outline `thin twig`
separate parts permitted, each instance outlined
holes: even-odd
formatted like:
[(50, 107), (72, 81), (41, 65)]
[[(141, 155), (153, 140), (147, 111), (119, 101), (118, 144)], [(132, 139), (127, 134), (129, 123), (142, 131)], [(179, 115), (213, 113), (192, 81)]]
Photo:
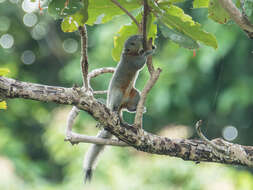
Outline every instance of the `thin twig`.
[(201, 131), (201, 128), (202, 120), (199, 120), (195, 125), (195, 127), (197, 131), (198, 136), (204, 141), (211, 146), (216, 150), (225, 154), (225, 155), (229, 155), (229, 151), (228, 150), (223, 147), (225, 146), (220, 146), (211, 141), (205, 137)]
[(108, 91), (106, 90), (102, 90), (104, 91), (93, 91), (93, 94), (96, 95), (107, 94)]
[[(155, 70), (152, 62), (152, 56), (151, 55), (147, 57), (147, 62), (146, 62), (148, 69), (148, 70), (151, 76)], [(152, 38), (150, 38), (148, 42), (148, 50), (152, 50), (153, 48), (152, 42)]]
[(219, 2), (223, 8), (227, 11), (230, 16), (234, 21), (237, 25), (247, 33), (249, 37), (252, 37), (253, 35), (253, 26), (249, 21), (247, 17), (240, 12), (240, 11), (231, 0), (219, 0)]
[(105, 145), (120, 146), (130, 146), (124, 142), (117, 139), (108, 139), (100, 138), (93, 136), (83, 135), (72, 132), (71, 131), (71, 135), (65, 139), (65, 141), (69, 141), (73, 144), (80, 143), (89, 143), (101, 145)]
[(134, 123), (135, 127), (139, 128), (142, 127), (142, 120), (144, 108), (144, 105), (147, 95), (156, 82), (159, 77), (160, 74), (162, 70), (159, 67), (151, 76), (149, 80), (146, 84), (144, 88), (141, 93), (141, 95), (137, 108), (136, 112), (135, 119)]
[(147, 21), (148, 17), (147, 18), (149, 10), (149, 9), (147, 0), (144, 0), (144, 10), (142, 22), (142, 27), (143, 43), (143, 48), (145, 52), (147, 49), (147, 28), (146, 30), (147, 25)]
[(79, 28), (79, 32), (81, 37), (81, 66), (83, 81), (83, 86), (84, 86), (86, 91), (90, 90), (89, 89), (88, 72), (88, 63), (87, 46), (87, 32), (85, 24), (84, 26), (80, 26)]
[(140, 25), (134, 16), (126, 9), (116, 0), (110, 0), (123, 11), (130, 17), (137, 26), (137, 27), (140, 31)]
[(112, 73), (116, 70), (115, 69), (114, 67), (104, 67), (106, 68), (101, 68), (92, 70), (88, 75), (88, 79), (90, 80), (92, 78), (99, 76), (101, 74), (108, 73)]

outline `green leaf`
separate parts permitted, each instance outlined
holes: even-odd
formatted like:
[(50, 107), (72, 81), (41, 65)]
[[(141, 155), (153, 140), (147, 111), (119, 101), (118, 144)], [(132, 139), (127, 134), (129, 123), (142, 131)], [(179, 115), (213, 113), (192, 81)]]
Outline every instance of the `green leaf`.
[(208, 13), (208, 17), (216, 22), (221, 23), (219, 24), (224, 24), (228, 22), (230, 20), (230, 16), (229, 15), (223, 8), (218, 1), (219, 0), (210, 0), (209, 2)]
[(184, 2), (186, 0), (160, 0), (158, 4), (161, 5), (168, 5), (176, 3)]
[(84, 8), (82, 9), (74, 14), (74, 15), (69, 16), (64, 18), (61, 24), (61, 28), (63, 32), (73, 32), (77, 30), (79, 26), (83, 26), (88, 19), (88, 17), (87, 10), (84, 10)]
[[(114, 38), (114, 47), (112, 51), (112, 56), (115, 61), (119, 61), (120, 59), (121, 53), (125, 42), (130, 36), (138, 34), (138, 29), (135, 23), (133, 22), (129, 25), (125, 25), (121, 27), (119, 31)], [(157, 28), (155, 24), (154, 23), (154, 17), (151, 13), (148, 18), (147, 29), (147, 38), (149, 39), (151, 36), (154, 41), (157, 33)], [(141, 13), (136, 17), (137, 21), (140, 21), (142, 19), (142, 15)]]
[(185, 48), (192, 49), (197, 49), (199, 48), (199, 44), (191, 38), (190, 37), (185, 35), (181, 33), (168, 28), (168, 27), (160, 22), (158, 22), (158, 25), (164, 37), (168, 38), (172, 41), (176, 43)]
[(59, 18), (63, 18), (67, 16), (72, 15), (78, 11), (83, 7), (83, 5), (82, 1), (78, 0), (51, 0), (51, 1), (48, 6), (48, 13), (52, 16), (57, 19)]
[[(120, 15), (125, 14), (123, 11), (110, 0), (90, 0), (89, 2), (89, 6), (88, 10), (89, 18), (87, 22), (88, 25), (92, 25), (96, 23), (104, 23), (109, 21), (113, 19), (113, 17)], [(123, 7), (129, 11), (129, 12), (141, 6), (141, 1), (139, 0), (117, 0), (120, 4)]]
[(215, 36), (203, 30), (200, 24), (196, 22), (194, 22), (190, 16), (185, 14), (184, 13), (182, 9), (176, 6), (172, 5), (168, 7), (167, 6), (159, 7), (155, 5), (150, 4), (154, 10), (155, 14), (163, 24), (170, 28), (173, 28), (182, 33), (188, 36), (194, 40), (197, 41), (201, 42), (216, 49), (218, 46)]
[(193, 8), (207, 8), (209, 4), (209, 0), (194, 0), (193, 4)]
[(243, 5), (245, 12), (245, 13), (248, 17), (251, 22), (253, 21), (253, 0), (245, 0), (244, 3), (244, 7)]
[(0, 109), (7, 109), (7, 105), (5, 101), (1, 101), (0, 104)]
[(5, 68), (0, 68), (0, 76), (3, 76), (9, 73), (11, 71), (9, 69)]

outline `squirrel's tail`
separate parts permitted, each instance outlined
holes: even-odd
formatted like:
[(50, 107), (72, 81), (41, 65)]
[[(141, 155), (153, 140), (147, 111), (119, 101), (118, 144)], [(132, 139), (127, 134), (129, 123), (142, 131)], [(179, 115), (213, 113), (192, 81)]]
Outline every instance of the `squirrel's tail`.
[[(92, 175), (93, 170), (95, 169), (99, 154), (104, 150), (105, 146), (106, 145), (100, 145), (92, 144), (88, 150), (89, 151), (85, 154), (84, 165), (83, 164), (84, 172), (84, 182), (91, 181)], [(100, 131), (99, 132), (97, 136), (97, 137), (102, 138), (106, 138), (108, 139), (112, 137), (112, 134), (104, 129)]]

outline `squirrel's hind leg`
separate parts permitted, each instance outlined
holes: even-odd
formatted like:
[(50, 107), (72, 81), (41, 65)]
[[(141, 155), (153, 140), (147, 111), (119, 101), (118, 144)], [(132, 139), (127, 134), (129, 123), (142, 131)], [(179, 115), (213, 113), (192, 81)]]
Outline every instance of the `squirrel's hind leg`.
[[(130, 93), (130, 95), (127, 105), (127, 107), (126, 107), (129, 112), (135, 112), (137, 108), (138, 103), (140, 99), (140, 93), (137, 89), (133, 88)], [(146, 108), (144, 106), (144, 113), (146, 112)]]

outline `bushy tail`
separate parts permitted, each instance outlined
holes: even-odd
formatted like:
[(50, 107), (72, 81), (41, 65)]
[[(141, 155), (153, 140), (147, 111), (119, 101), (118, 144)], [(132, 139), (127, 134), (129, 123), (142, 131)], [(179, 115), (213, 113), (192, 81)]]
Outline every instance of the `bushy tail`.
[[(84, 166), (84, 175), (85, 175), (84, 180), (85, 184), (87, 181), (91, 181), (92, 175), (93, 170), (95, 169), (99, 154), (104, 150), (105, 146), (104, 145), (100, 145), (92, 144), (88, 150), (88, 151), (85, 155), (84, 163), (83, 168)], [(112, 137), (112, 134), (104, 129), (100, 131), (99, 132), (97, 136), (97, 137), (102, 138), (106, 138), (108, 139)]]

